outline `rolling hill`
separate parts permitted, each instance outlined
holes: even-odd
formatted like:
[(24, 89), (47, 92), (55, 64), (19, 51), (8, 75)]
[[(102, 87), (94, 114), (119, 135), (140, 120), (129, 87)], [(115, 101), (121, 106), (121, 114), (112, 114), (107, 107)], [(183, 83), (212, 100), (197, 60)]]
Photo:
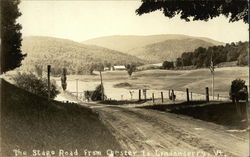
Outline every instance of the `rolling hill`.
[(132, 63), (141, 64), (146, 62), (134, 56), (129, 55), (124, 53), (97, 46), (86, 45), (69, 40), (63, 39), (58, 38), (33, 36), (34, 37), (24, 37), (22, 44), (22, 51), (28, 55), (23, 62), (23, 65), (27, 67), (31, 67), (37, 64), (42, 64), (44, 65), (51, 64), (52, 67), (59, 67), (57, 68), (67, 67), (68, 71), (72, 73), (75, 73), (79, 71), (83, 71), (92, 64), (104, 63), (117, 64), (125, 64)]
[(201, 46), (206, 47), (216, 45), (224, 45), (224, 43), (213, 40), (208, 38), (202, 37), (194, 37), (185, 35), (169, 34), (164, 35), (160, 35), (138, 36), (109, 36), (92, 39), (82, 42), (83, 44), (96, 45), (123, 52), (128, 54), (133, 55), (139, 58), (148, 60), (152, 63), (162, 62), (164, 60), (172, 60), (179, 56), (182, 53), (186, 51), (192, 51), (197, 48)]
[(128, 51), (127, 53), (138, 57), (144, 60), (154, 63), (162, 62), (166, 60), (172, 61), (176, 59), (178, 57), (180, 57), (183, 52), (191, 52), (195, 50), (196, 48), (200, 47), (204, 47), (206, 48), (210, 46), (213, 46), (213, 44), (199, 39), (195, 39), (187, 38), (189, 39), (173, 40), (168, 40), (161, 42), (156, 43), (147, 45), (143, 47), (133, 49)]

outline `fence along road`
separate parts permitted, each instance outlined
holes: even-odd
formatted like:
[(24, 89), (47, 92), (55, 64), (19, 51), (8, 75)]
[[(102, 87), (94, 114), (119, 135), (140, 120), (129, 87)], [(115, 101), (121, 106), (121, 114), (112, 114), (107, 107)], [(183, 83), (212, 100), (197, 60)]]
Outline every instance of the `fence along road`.
[[(104, 86), (105, 95), (109, 98), (113, 100), (129, 100), (133, 99), (134, 100), (138, 100), (139, 98), (139, 89), (131, 90), (124, 88), (117, 88), (113, 87), (113, 83), (111, 82), (106, 82), (105, 81)], [(78, 83), (78, 91), (79, 93), (83, 93), (83, 91), (90, 90), (94, 90), (96, 86), (100, 84), (100, 82), (84, 82), (79, 80)], [(156, 99), (160, 99), (161, 97), (161, 92), (163, 92), (163, 96), (164, 98), (168, 98), (168, 90), (159, 90), (147, 89), (146, 96), (149, 99), (153, 98), (152, 97), (152, 93), (154, 93), (154, 98)], [(192, 93), (192, 100), (205, 100), (205, 88), (201, 89), (201, 93), (204, 93), (204, 94), (193, 93), (191, 88), (190, 90), (189, 88), (190, 97), (191, 99), (191, 91)], [(68, 80), (67, 83), (67, 90), (73, 94), (76, 95), (76, 80)], [(174, 92), (176, 96), (176, 100), (186, 100), (187, 96), (185, 91), (174, 91)], [(219, 100), (229, 100), (229, 98), (224, 96), (219, 95)], [(61, 87), (61, 82), (57, 80), (57, 85)], [(144, 96), (142, 91), (141, 96), (141, 98), (144, 99)], [(210, 96), (209, 99), (212, 100), (212, 96)], [(215, 100), (217, 100), (217, 96), (216, 94)], [(132, 93), (132, 97), (131, 97), (131, 93)]]

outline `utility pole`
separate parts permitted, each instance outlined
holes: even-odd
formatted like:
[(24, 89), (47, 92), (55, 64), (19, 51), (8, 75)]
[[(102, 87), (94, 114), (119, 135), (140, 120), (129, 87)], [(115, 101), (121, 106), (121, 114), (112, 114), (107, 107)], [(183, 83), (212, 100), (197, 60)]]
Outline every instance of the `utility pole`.
[(78, 79), (76, 79), (76, 96), (78, 100)]
[(206, 101), (209, 102), (209, 88), (207, 87), (206, 86), (205, 91)]
[(214, 101), (214, 69), (215, 69), (213, 64), (212, 57), (211, 59), (210, 69), (212, 76), (212, 95)]
[(100, 72), (101, 86), (102, 98), (102, 102), (104, 99), (104, 91), (103, 87), (104, 89), (103, 85), (102, 76), (101, 70), (98, 72)]
[(213, 101), (214, 99), (214, 71), (212, 74), (212, 91)]
[(187, 102), (191, 101), (189, 99), (189, 90), (190, 89), (186, 88), (187, 100)]
[(48, 81), (48, 102), (50, 99), (50, 77), (51, 65), (47, 65)]

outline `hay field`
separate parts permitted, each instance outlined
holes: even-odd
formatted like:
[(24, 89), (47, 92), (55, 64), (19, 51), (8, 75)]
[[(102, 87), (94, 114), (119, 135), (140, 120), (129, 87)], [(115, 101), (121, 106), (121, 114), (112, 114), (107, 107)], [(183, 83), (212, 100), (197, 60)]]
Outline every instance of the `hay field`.
[[(211, 73), (209, 69), (183, 70), (161, 70), (158, 69), (154, 70), (150, 70), (134, 72), (132, 76), (133, 77), (129, 77), (126, 71), (108, 71), (102, 72), (104, 86), (105, 88), (105, 92), (116, 94), (120, 99), (122, 94), (125, 100), (131, 97), (128, 91), (132, 90), (137, 91), (137, 89), (145, 89), (167, 92), (168, 89), (173, 89), (177, 91), (181, 91), (185, 92), (186, 88), (189, 88), (189, 91), (194, 93), (201, 94), (205, 94), (205, 87), (209, 87), (211, 94), (212, 80)], [(222, 68), (215, 68), (215, 97), (218, 94), (223, 97), (228, 97), (228, 93), (230, 88), (231, 83), (234, 79), (239, 78), (245, 80), (247, 85), (249, 85), (249, 67), (224, 67)], [(68, 76), (68, 90), (72, 92), (76, 92), (76, 79), (79, 79), (78, 83), (78, 88), (79, 92), (83, 92), (83, 90), (92, 90), (100, 83), (100, 79), (99, 72), (95, 72), (94, 75), (72, 75)], [(121, 83), (130, 85), (128, 86), (123, 86), (119, 88), (116, 88), (113, 86)], [(55, 78), (59, 84), (60, 86), (60, 78)]]

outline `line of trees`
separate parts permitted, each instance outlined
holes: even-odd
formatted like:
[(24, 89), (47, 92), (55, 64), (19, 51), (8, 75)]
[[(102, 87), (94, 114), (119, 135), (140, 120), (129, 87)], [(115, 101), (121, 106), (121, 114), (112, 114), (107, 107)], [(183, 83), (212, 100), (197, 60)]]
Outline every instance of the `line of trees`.
[[(227, 44), (224, 46), (222, 45), (218, 46), (214, 46), (206, 48), (200, 47), (196, 49), (192, 52), (185, 52), (180, 56), (182, 57), (177, 58), (175, 64), (176, 67), (190, 66), (194, 66), (196, 68), (209, 67), (211, 63), (211, 58), (212, 60), (214, 65), (225, 62), (229, 62), (236, 61), (238, 66), (239, 65), (241, 66), (248, 65), (248, 46), (249, 46), (248, 42), (240, 42), (236, 43)], [(163, 68), (165, 69), (169, 69), (173, 68), (171, 66), (173, 63), (166, 61), (163, 64)]]
[[(53, 62), (55, 63), (49, 64), (53, 67), (51, 70), (51, 75), (54, 76), (61, 76), (61, 75), (63, 72), (63, 68), (66, 67), (67, 67), (67, 74), (80, 75), (89, 75), (93, 74), (93, 71), (103, 71), (104, 69), (104, 67), (108, 67), (110, 70), (113, 65), (113, 64), (107, 62), (101, 63), (84, 64), (84, 65), (76, 63), (70, 63), (72, 64), (66, 63), (63, 64), (56, 61)], [(30, 61), (29, 67), (23, 67), (25, 70), (30, 71), (35, 71), (36, 74), (40, 77), (42, 76), (45, 71), (46, 73), (46, 67), (43, 62), (37, 62), (31, 63)], [(126, 68), (130, 71), (129, 74), (130, 76), (134, 72), (137, 66), (141, 65), (142, 64), (135, 63), (131, 63), (129, 64), (119, 64), (122, 65), (126, 65)]]

